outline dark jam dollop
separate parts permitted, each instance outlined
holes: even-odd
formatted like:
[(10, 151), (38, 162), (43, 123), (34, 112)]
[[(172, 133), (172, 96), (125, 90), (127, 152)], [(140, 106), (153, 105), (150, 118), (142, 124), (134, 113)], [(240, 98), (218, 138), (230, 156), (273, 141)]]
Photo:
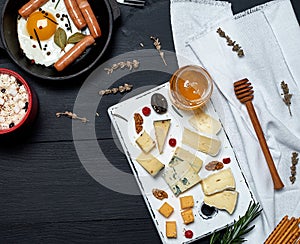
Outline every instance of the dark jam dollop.
[(216, 208), (214, 207), (212, 207), (208, 205), (203, 202), (200, 208), (199, 212), (200, 216), (204, 219), (209, 219), (215, 216), (217, 213), (218, 212)]

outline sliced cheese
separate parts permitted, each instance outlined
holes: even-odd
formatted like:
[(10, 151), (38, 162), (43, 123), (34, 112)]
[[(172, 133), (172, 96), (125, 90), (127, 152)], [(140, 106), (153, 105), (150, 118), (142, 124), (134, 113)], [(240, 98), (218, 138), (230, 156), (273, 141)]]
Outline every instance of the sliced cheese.
[(174, 156), (175, 156), (180, 160), (188, 162), (197, 173), (199, 172), (203, 164), (203, 161), (192, 153), (180, 147), (177, 147), (175, 151)]
[(212, 156), (216, 156), (217, 155), (219, 151), (221, 146), (221, 142), (219, 140), (204, 136), (194, 132), (186, 128), (184, 128), (182, 139), (182, 143), (187, 145), (195, 149), (208, 154)]
[(153, 122), (157, 144), (160, 155), (163, 151), (164, 146), (167, 136), (170, 127), (171, 121), (171, 119), (168, 119), (164, 120), (158, 120)]
[(205, 196), (204, 199), (204, 203), (205, 203), (210, 206), (215, 207), (219, 209), (223, 209), (227, 211), (230, 215), (231, 214), (234, 212), (236, 205), (238, 197), (238, 192), (236, 191), (230, 191), (226, 190), (209, 196)]
[(155, 142), (146, 131), (143, 131), (142, 133), (136, 140), (137, 145), (146, 153), (150, 152), (155, 146)]
[(185, 192), (186, 191), (201, 181), (201, 179), (188, 162), (179, 160), (178, 158), (174, 157), (170, 161), (168, 169), (167, 167), (163, 173), (163, 177), (171, 189), (173, 193), (177, 196), (181, 193)]
[(226, 190), (235, 190), (236, 185), (234, 177), (230, 168), (226, 169), (210, 175), (207, 178), (203, 179), (201, 183), (203, 191), (205, 195), (210, 195)]
[(212, 134), (216, 134), (220, 131), (221, 127), (221, 123), (220, 122), (204, 112), (200, 109), (196, 111), (195, 111), (194, 115), (189, 119), (189, 123), (197, 130), (198, 130), (201, 132)]
[(150, 175), (155, 176), (157, 175), (159, 171), (163, 169), (166, 166), (163, 164), (156, 158), (150, 153), (147, 154), (143, 152), (136, 158), (136, 160)]

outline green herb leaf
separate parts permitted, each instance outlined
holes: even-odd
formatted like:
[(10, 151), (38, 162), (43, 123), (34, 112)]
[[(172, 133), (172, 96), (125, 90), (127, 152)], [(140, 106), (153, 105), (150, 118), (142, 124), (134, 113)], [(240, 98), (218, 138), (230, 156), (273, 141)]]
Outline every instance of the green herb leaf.
[(77, 32), (75, 33), (68, 38), (67, 43), (70, 44), (75, 44), (81, 41), (86, 35), (83, 34), (79, 32)]
[(65, 30), (59, 27), (56, 31), (54, 37), (54, 41), (56, 45), (60, 47), (63, 52), (64, 50), (64, 49), (67, 44), (67, 36)]
[(241, 217), (230, 226), (227, 226), (222, 236), (221, 236), (220, 232), (214, 232), (210, 240), (210, 244), (216, 244), (214, 243), (223, 244), (235, 244), (242, 243), (246, 241), (243, 236), (254, 229), (254, 225), (250, 227), (249, 226), (251, 222), (259, 216), (262, 210), (260, 207), (259, 203), (255, 203), (251, 202), (244, 216)]

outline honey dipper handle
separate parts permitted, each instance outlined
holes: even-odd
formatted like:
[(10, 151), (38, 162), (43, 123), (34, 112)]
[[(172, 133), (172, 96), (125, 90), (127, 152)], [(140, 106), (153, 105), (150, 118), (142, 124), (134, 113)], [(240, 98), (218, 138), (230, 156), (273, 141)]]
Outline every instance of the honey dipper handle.
[(259, 141), (262, 150), (268, 165), (270, 171), (274, 186), (274, 189), (278, 190), (283, 188), (285, 186), (282, 182), (275, 166), (271, 155), (268, 147), (261, 127), (258, 119), (253, 105), (251, 101), (249, 101), (245, 103), (247, 109), (252, 123)]

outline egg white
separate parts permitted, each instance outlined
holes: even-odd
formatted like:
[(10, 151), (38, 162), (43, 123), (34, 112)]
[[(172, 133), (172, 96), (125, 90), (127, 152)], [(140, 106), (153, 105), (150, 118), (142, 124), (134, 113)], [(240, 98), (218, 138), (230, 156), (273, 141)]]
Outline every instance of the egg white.
[[(30, 39), (30, 35), (28, 34), (26, 26), (27, 20), (23, 18), (18, 19), (17, 26), (18, 37), (20, 46), (27, 58), (34, 61), (34, 63), (44, 65), (48, 67), (53, 64), (71, 48), (74, 44), (68, 44), (65, 48), (65, 52), (61, 50), (61, 48), (56, 45), (54, 41), (54, 35), (49, 38), (48, 40), (40, 41), (42, 48), (42, 50), (40, 49), (38, 41), (33, 39)], [(61, 27), (64, 29), (68, 37), (72, 35), (77, 32), (82, 32), (77, 29), (68, 13), (63, 0), (55, 0), (54, 2), (50, 0), (41, 7), (45, 12), (51, 13), (56, 19), (57, 24), (58, 22), (57, 28)], [(63, 21), (59, 18), (56, 17), (57, 12), (60, 16), (64, 15), (68, 15), (68, 18), (65, 17)], [(68, 30), (65, 24), (70, 24), (72, 32)], [(88, 28), (85, 28), (83, 32), (85, 34), (89, 34)], [(47, 44), (46, 50), (43, 49)], [(37, 47), (32, 48), (34, 44)], [(50, 55), (46, 54), (50, 51)]]

